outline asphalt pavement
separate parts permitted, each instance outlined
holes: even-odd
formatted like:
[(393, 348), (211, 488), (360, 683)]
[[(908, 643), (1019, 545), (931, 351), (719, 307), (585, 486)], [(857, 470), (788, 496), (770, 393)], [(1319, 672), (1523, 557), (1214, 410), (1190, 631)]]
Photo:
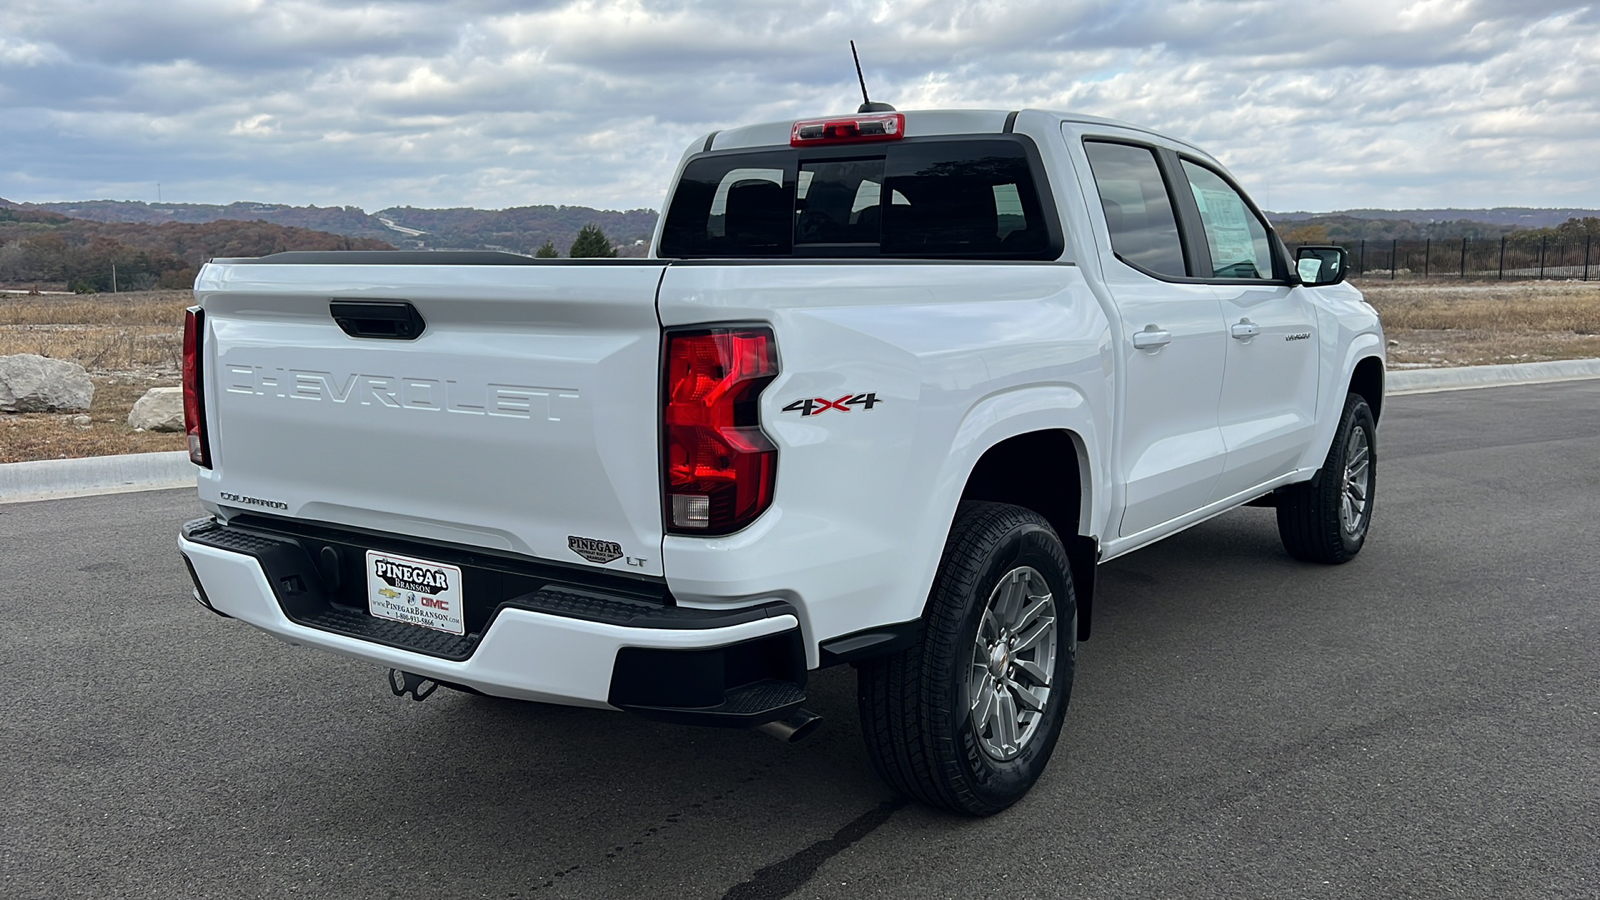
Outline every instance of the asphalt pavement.
[(1083, 646), (1062, 744), (1042, 782), (1019, 806), (987, 821), (964, 820), (897, 800), (872, 774), (856, 730), (853, 671), (829, 669), (812, 679), (812, 707), (829, 720), (813, 739), (789, 747), (759, 734), (681, 728), (609, 713), (508, 702), (441, 691), (423, 704), (390, 696), (381, 669), (284, 644), (195, 604), (175, 546), (178, 523), (201, 512), (190, 491), (163, 491), (0, 506), (0, 897), (35, 897), (923, 897), (1600, 897), (1600, 380), (1390, 398), (1380, 429), (1378, 508), (1368, 546), (1352, 564), (1331, 569), (1294, 562), (1281, 551), (1271, 510), (1241, 509), (1102, 567), (1093, 639)]

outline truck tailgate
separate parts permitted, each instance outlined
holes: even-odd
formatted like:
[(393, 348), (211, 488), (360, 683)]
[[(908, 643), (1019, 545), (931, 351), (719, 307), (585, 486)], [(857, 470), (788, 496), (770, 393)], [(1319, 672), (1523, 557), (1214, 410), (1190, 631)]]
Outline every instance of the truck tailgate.
[[(200, 474), (200, 497), (219, 506), (523, 554), (553, 561), (644, 575), (662, 574), (659, 456), (659, 328), (654, 299), (664, 264), (628, 261), (550, 265), (287, 264), (241, 260), (212, 262), (196, 285), (209, 335), (205, 364), (207, 412), (214, 469)], [(413, 340), (351, 335), (334, 319), (330, 305), (347, 301), (406, 301), (425, 323)]]

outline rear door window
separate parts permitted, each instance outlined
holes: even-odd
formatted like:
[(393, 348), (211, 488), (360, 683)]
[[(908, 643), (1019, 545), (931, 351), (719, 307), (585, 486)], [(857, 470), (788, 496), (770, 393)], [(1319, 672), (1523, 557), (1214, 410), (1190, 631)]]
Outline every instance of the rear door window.
[(1046, 205), (1046, 189), (1037, 162), (1018, 138), (907, 141), (885, 149), (865, 148), (860, 156), (847, 156), (848, 149), (722, 154), (690, 160), (669, 207), (660, 252), (663, 257), (751, 257), (802, 256), (982, 259), (1056, 259), (1063, 245), (1053, 208)]
[(1113, 251), (1122, 260), (1153, 274), (1172, 277), (1188, 276), (1183, 246), (1168, 187), (1159, 167), (1153, 150), (1147, 147), (1101, 141), (1086, 141), (1085, 146), (1105, 216)]

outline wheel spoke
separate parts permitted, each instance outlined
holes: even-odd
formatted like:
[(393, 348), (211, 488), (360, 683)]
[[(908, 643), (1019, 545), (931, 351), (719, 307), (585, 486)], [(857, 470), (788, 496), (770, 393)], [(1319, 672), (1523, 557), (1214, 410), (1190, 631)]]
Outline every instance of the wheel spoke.
[(1018, 572), (1013, 572), (1005, 584), (999, 601), (996, 605), (996, 615), (1000, 622), (1008, 629), (1013, 628), (1016, 623), (1015, 614), (1020, 605), (1023, 592), (1022, 573)]
[(1007, 750), (1018, 750), (1018, 720), (1015, 700), (1009, 691), (1002, 689), (997, 692), (996, 714), (997, 724), (995, 736), (998, 743)]
[(1347, 460), (1347, 467), (1354, 467), (1363, 463), (1368, 459), (1369, 451), (1364, 442), (1356, 447)]
[(1015, 630), (1020, 633), (1025, 631), (1047, 608), (1053, 605), (1053, 596), (1047, 593), (1039, 597), (1028, 596), (1029, 600), (1033, 601), (1018, 617)]
[(1369, 468), (1368, 462), (1362, 462), (1351, 470), (1347, 475), (1347, 479), (1354, 483), (1359, 483), (1364, 485), (1367, 480)]
[(993, 676), (985, 666), (977, 682), (971, 689), (972, 695), (970, 708), (976, 710), (985, 695), (992, 695), (995, 687)]
[(1038, 618), (1034, 627), (1024, 634), (1020, 635), (1016, 643), (1012, 648), (1012, 653), (1019, 653), (1029, 649), (1038, 644), (1042, 637), (1052, 632), (1056, 621), (1054, 616)]
[(991, 643), (998, 640), (1000, 636), (1000, 627), (992, 609), (985, 609), (978, 631), (978, 643), (981, 647), (986, 643)]
[(1014, 659), (1013, 664), (1017, 669), (1040, 686), (1048, 687), (1051, 680), (1049, 674), (1039, 665), (1033, 661), (1022, 659)]
[(1006, 683), (1018, 702), (1026, 708), (1038, 712), (1042, 712), (1044, 708), (1044, 701), (1030, 689), (1009, 678)]
[(993, 677), (986, 672), (983, 680), (974, 690), (971, 710), (974, 720), (978, 722), (985, 722), (991, 717), (995, 703), (996, 687)]
[(990, 744), (997, 748), (1003, 746), (1005, 730), (1004, 719), (1001, 709), (1001, 699), (1004, 693), (998, 687), (994, 690), (989, 692), (989, 701), (985, 703), (983, 710), (985, 714), (981, 719), (988, 731)]

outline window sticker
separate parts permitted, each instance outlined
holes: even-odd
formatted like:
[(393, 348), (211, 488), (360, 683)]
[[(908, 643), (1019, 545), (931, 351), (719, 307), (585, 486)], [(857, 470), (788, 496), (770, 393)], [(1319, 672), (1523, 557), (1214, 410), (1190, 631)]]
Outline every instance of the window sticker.
[(1240, 198), (1233, 191), (1213, 190), (1192, 186), (1201, 213), (1204, 219), (1214, 266), (1219, 270), (1243, 262), (1255, 263), (1254, 240), (1248, 225), (1249, 214)]

